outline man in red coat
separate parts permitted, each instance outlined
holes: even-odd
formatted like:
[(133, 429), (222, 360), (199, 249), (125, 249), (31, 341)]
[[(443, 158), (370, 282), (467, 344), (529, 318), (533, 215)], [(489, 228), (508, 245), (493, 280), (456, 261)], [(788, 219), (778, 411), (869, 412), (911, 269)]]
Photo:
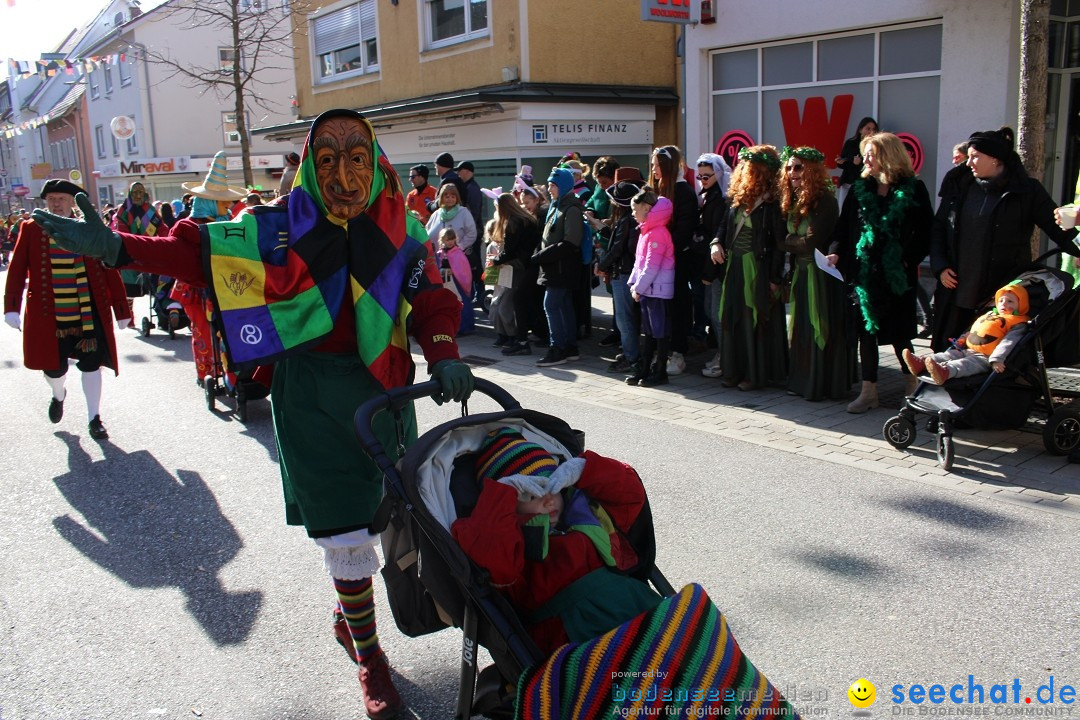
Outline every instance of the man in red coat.
[[(36, 223), (24, 222), (16, 243), (7, 276), (4, 300), (5, 323), (16, 329), (22, 329), (20, 319), (24, 288), (28, 280), (25, 328), (23, 333), (24, 363), (27, 368), (43, 371), (53, 394), (48, 410), (49, 421), (58, 424), (64, 415), (65, 381), (70, 359), (77, 360), (76, 366), (81, 372), (91, 437), (100, 440), (108, 437), (99, 413), (102, 384), (100, 369), (103, 365), (118, 373), (117, 354), (109, 310), (111, 306), (119, 327), (126, 327), (131, 315), (119, 272), (106, 268), (99, 260), (63, 250)], [(86, 191), (72, 183), (58, 178), (46, 181), (41, 195), (51, 213), (65, 217), (75, 217), (75, 195)]]

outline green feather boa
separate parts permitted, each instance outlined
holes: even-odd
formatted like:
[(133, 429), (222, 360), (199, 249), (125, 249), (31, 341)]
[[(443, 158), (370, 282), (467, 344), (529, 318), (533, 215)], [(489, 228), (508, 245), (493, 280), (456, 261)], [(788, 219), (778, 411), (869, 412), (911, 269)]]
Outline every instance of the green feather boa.
[(852, 190), (857, 200), (863, 227), (856, 248), (859, 269), (855, 289), (867, 332), (876, 335), (880, 329), (879, 312), (888, 307), (890, 295), (901, 295), (910, 288), (905, 271), (900, 240), (900, 231), (907, 212), (915, 206), (915, 178), (911, 177), (894, 184), (891, 189), (891, 196), (887, 203), (880, 202), (876, 192), (870, 189), (865, 179), (854, 183)]

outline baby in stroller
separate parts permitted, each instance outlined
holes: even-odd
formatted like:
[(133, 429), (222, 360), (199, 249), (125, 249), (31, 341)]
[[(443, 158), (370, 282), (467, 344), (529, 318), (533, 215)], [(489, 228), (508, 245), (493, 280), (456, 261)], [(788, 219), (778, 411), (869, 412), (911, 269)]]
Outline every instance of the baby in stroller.
[(999, 373), (1005, 371), (1005, 359), (1012, 348), (1027, 329), (1029, 306), (1027, 290), (1020, 284), (1010, 284), (999, 289), (995, 295), (995, 307), (977, 318), (968, 332), (955, 340), (954, 345), (943, 352), (918, 357), (909, 349), (903, 350), (903, 359), (914, 377), (926, 371), (934, 384), (940, 385), (950, 379), (985, 373), (989, 370)]
[(614, 571), (626, 571), (638, 563), (636, 552), (623, 536), (645, 505), (645, 491), (636, 473), (629, 465), (589, 452), (560, 464), (554, 456), (510, 426), (489, 432), (477, 458), (477, 471), (482, 487), (474, 512), (453, 522), (451, 533), (467, 555), (491, 574), (491, 582), (505, 592), (525, 622), (535, 642), (547, 654), (569, 641), (581, 642), (603, 634), (627, 620), (656, 607), (663, 598), (642, 581)]

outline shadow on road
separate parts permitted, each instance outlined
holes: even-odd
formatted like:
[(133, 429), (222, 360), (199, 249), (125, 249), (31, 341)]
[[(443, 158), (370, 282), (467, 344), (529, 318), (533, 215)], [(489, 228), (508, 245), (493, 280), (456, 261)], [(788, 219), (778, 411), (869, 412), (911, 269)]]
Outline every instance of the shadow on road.
[(909, 497), (886, 503), (898, 510), (943, 523), (973, 530), (998, 533), (1004, 530), (1011, 530), (1016, 525), (1016, 521), (1002, 514), (934, 497)]
[(799, 559), (808, 564), (813, 565), (832, 574), (860, 581), (875, 581), (884, 577), (890, 572), (887, 568), (872, 560), (860, 557), (852, 553), (839, 551), (809, 550), (798, 553)]
[(91, 560), (134, 588), (176, 588), (186, 596), (186, 609), (217, 645), (232, 645), (243, 641), (248, 635), (262, 605), (262, 591), (230, 592), (223, 587), (218, 574), (244, 545), (235, 528), (222, 513), (214, 495), (198, 473), (180, 470), (174, 476), (145, 449), (127, 454), (108, 441), (101, 443), (106, 458), (95, 463), (80, 445), (78, 436), (60, 431), (55, 435), (67, 444), (69, 453), (69, 472), (53, 479), (63, 496), (86, 521), (86, 526), (68, 514), (55, 518), (53, 524), (60, 535)]

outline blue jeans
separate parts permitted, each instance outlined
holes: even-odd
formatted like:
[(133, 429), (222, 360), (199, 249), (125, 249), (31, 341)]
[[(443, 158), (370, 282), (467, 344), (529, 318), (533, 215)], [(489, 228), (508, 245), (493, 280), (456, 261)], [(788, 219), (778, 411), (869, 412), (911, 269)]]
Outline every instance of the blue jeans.
[(576, 327), (570, 287), (547, 287), (544, 297), (544, 309), (548, 320), (551, 346), (566, 349), (576, 344)]
[(623, 354), (628, 361), (633, 362), (637, 361), (639, 357), (639, 329), (635, 320), (634, 303), (630, 289), (626, 282), (627, 276), (620, 276), (611, 281), (613, 297), (615, 318), (620, 335)]

